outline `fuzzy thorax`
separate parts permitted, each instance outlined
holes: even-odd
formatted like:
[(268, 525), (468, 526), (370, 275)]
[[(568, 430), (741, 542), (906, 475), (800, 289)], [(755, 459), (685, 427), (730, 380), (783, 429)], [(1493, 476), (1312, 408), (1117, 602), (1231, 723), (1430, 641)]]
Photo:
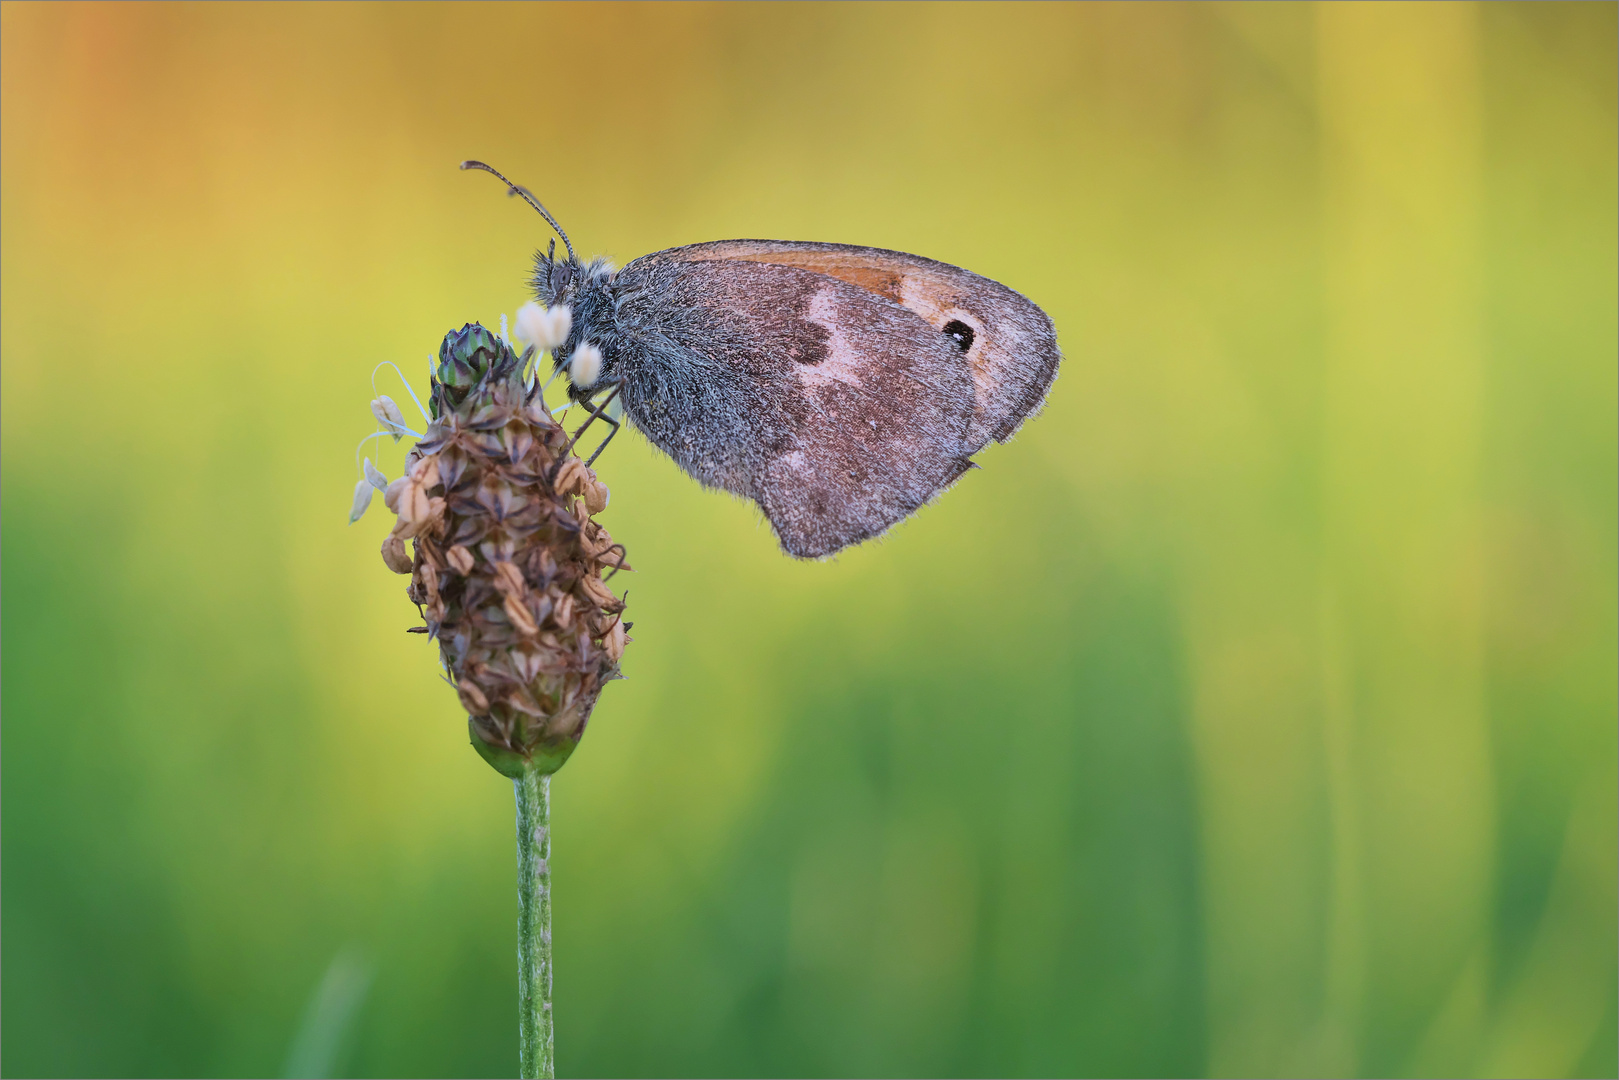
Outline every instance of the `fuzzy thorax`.
[[(412, 575), (407, 594), (422, 612), (425, 633), (439, 642), (445, 667), (467, 713), (474, 746), (500, 772), (516, 776), (527, 767), (554, 772), (576, 747), (603, 686), (616, 677), (627, 641), (624, 604), (603, 579), (624, 566), (624, 550), (592, 516), (607, 506), (608, 490), (572, 451), (567, 433), (548, 413), (536, 382), (527, 372), (536, 350), (518, 355), (506, 341), (475, 323), (445, 336), (434, 372), (428, 430), (406, 457), (406, 474), (386, 486), (385, 503), (399, 518), (382, 547), (388, 568)], [(519, 336), (552, 347), (559, 327), (540, 316), (519, 314)]]

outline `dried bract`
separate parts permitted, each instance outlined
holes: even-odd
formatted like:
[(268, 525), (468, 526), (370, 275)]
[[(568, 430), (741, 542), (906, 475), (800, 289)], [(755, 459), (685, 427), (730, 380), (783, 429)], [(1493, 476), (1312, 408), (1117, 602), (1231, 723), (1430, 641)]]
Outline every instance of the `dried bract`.
[(403, 540), (390, 532), (383, 542), (381, 552), (384, 562), (391, 571), (398, 574), (409, 574), (413, 572), (413, 561)]
[(474, 560), (467, 548), (456, 545), (449, 548), (446, 557), (451, 567), (457, 572), (463, 575), (469, 574), (474, 566)]

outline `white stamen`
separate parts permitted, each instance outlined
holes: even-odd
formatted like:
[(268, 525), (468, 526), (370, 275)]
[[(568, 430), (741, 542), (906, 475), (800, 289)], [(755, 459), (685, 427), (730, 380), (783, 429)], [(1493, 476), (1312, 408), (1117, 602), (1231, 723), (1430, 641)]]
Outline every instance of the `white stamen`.
[(362, 479), (356, 485), (351, 513), (349, 521), (351, 525), (359, 520), (369, 507), (374, 489), (368, 480)]
[[(377, 393), (375, 380), (376, 372), (385, 366), (393, 368), (409, 396), (420, 412), (425, 422), (431, 424), (431, 417), (423, 406), (398, 365), (390, 361), (383, 361), (374, 368), (372, 374), (372, 382), (373, 392)], [(430, 357), (429, 384), (431, 384), (436, 372), (434, 362)]]
[(511, 340), (508, 333), (508, 320), (506, 315), (503, 311), (500, 315), (500, 338), (505, 342), (509, 344)]
[(527, 302), (518, 310), (516, 318), (516, 333), (518, 340), (531, 344), (541, 351), (553, 351), (565, 342), (571, 329), (571, 309), (565, 304), (547, 309), (534, 302)]
[(365, 447), (367, 443), (373, 440), (387, 437), (387, 432), (374, 432), (364, 437), (357, 445), (355, 452), (355, 460), (357, 469), (363, 470), (361, 463), (361, 452)]
[(531, 301), (523, 304), (516, 312), (514, 332), (518, 341), (540, 347), (537, 339), (540, 335), (541, 323), (547, 322), (546, 309)]
[(388, 395), (381, 395), (371, 402), (371, 411), (384, 428), (392, 434), (395, 442), (399, 441), (403, 434), (411, 433), (404, 423), (404, 416), (398, 405)]
[(369, 458), (365, 458), (363, 467), (366, 480), (370, 485), (378, 490), (386, 490), (389, 482), (386, 476), (374, 466)]
[(550, 333), (546, 349), (553, 351), (565, 343), (572, 329), (571, 308), (566, 305), (550, 308)]
[(574, 385), (582, 389), (588, 389), (595, 385), (601, 374), (602, 356), (599, 348), (592, 343), (582, 342), (574, 351), (570, 361), (569, 374)]

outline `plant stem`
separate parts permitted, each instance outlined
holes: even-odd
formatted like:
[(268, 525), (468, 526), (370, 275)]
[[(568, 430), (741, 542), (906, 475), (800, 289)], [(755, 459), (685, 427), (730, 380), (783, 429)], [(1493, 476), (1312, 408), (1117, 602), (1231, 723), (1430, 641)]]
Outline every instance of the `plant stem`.
[(529, 768), (516, 780), (519, 913), (518, 942), (520, 1029), (520, 1076), (525, 1080), (550, 1080), (555, 1076), (552, 1008), (551, 896), (550, 891), (549, 775)]

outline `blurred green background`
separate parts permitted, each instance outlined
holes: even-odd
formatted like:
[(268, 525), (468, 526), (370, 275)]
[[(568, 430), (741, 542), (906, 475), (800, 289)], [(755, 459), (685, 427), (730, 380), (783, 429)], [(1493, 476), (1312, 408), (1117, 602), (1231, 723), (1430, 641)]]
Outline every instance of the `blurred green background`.
[(572, 1075), (1616, 1074), (1616, 5), (1375, 6), (50, 6), (0, 5), (0, 438), (3, 442), (3, 1070), (13, 1075), (515, 1074), (513, 792), (468, 748), (463, 717), (378, 550), (386, 515), (345, 525), (375, 364), (396, 360), (422, 390), (425, 359), (448, 328), (514, 311), (543, 223), (458, 161), (480, 156), (537, 190), (585, 252), (618, 259), (697, 240), (752, 236), (841, 241), (919, 252), (1007, 282), (1047, 308), (1067, 358), (1043, 416), (889, 538), (816, 565), (783, 558), (752, 508), (701, 489), (635, 437), (604, 458), (609, 528), (630, 548), (636, 644), (554, 791), (558, 1069)]

